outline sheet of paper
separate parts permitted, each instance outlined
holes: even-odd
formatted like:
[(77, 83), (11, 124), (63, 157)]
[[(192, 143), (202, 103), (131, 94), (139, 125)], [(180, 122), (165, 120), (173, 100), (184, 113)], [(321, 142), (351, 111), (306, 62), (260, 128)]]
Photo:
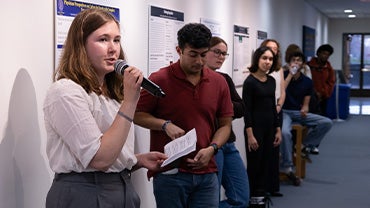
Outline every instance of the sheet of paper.
[(169, 164), (177, 159), (190, 153), (196, 150), (196, 145), (197, 137), (196, 132), (194, 127), (192, 130), (191, 130), (183, 136), (175, 139), (164, 146), (164, 153), (169, 157), (162, 163), (161, 167), (163, 167)]

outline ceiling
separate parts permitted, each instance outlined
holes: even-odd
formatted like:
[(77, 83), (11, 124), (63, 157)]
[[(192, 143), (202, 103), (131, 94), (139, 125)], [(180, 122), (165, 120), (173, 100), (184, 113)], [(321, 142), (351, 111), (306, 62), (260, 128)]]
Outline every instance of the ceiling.
[(370, 0), (305, 0), (306, 2), (314, 7), (320, 11), (329, 18), (347, 18), (348, 14), (345, 14), (344, 11), (346, 9), (352, 9), (353, 11), (352, 13), (356, 15), (356, 18), (370, 18)]

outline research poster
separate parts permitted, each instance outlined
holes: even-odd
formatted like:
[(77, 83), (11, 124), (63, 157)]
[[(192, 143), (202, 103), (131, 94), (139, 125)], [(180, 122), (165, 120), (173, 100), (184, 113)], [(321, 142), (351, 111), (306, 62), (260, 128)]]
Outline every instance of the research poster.
[(154, 6), (150, 6), (149, 17), (149, 51), (148, 49), (149, 54), (148, 69), (150, 74), (155, 71), (177, 61), (179, 57), (176, 51), (177, 41), (177, 32), (184, 24), (184, 13)]
[(217, 36), (220, 37), (221, 35), (221, 23), (215, 20), (205, 18), (201, 18), (200, 20), (200, 24), (201, 23), (208, 27), (210, 30), (213, 36)]
[(260, 45), (266, 38), (267, 40), (267, 32), (258, 30), (257, 33), (257, 35), (256, 48), (260, 47)]
[(68, 31), (73, 20), (76, 15), (81, 11), (86, 9), (95, 8), (99, 8), (104, 9), (110, 12), (115, 16), (118, 21), (120, 21), (120, 16), (118, 7), (113, 7), (113, 5), (107, 5), (107, 1), (105, 1), (100, 4), (99, 1), (96, 1), (96, 4), (80, 1), (60, 0), (56, 0), (55, 13), (55, 51), (54, 56), (55, 54), (54, 68), (58, 67), (60, 57), (62, 53), (63, 45), (66, 39)]
[(249, 39), (249, 28), (236, 25), (234, 25), (233, 51), (233, 72), (232, 76), (234, 83), (236, 87), (240, 87), (244, 84), (243, 83), (249, 72), (248, 67), (250, 65), (251, 61), (251, 55)]

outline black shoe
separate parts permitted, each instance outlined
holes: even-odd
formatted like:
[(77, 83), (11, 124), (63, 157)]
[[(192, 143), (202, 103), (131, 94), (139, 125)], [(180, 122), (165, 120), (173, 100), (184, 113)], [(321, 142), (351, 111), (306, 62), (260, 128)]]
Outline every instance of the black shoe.
[(302, 159), (306, 160), (307, 162), (312, 163), (312, 161), (309, 155), (310, 151), (310, 148), (303, 148), (301, 154)]
[(316, 147), (306, 147), (302, 149), (302, 155), (303, 153), (305, 154), (309, 154), (318, 155), (319, 153), (319, 149)]
[(294, 186), (300, 186), (301, 182), (301, 179), (294, 174), (293, 172), (289, 172), (287, 175), (287, 176), (289, 179), (290, 180), (291, 180)]

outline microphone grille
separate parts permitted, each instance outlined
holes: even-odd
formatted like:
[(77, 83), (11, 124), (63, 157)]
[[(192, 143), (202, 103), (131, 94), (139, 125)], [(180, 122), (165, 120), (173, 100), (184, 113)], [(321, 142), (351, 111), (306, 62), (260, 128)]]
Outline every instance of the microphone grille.
[(114, 67), (115, 72), (121, 75), (125, 69), (126, 68), (128, 67), (127, 61), (125, 60), (119, 59), (115, 62)]

